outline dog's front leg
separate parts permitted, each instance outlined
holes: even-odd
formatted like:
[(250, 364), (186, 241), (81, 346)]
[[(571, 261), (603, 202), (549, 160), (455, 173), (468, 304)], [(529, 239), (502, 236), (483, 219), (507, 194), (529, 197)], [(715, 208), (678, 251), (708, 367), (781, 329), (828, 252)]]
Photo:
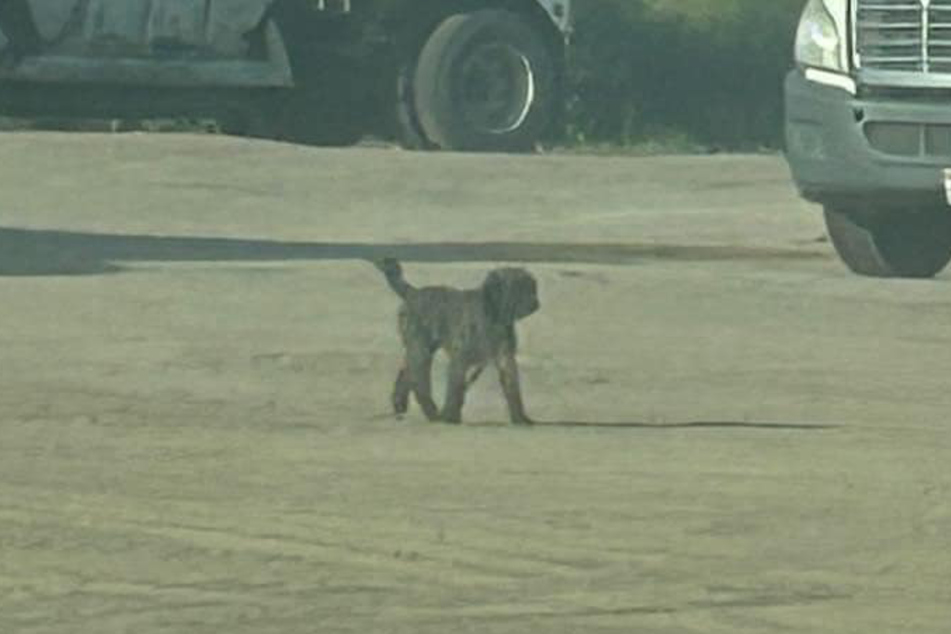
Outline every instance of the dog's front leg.
[(496, 363), (503, 392), (505, 396), (509, 412), (511, 423), (519, 425), (530, 425), (534, 423), (526, 414), (521, 392), (518, 366), (514, 354), (505, 350), (496, 356)]

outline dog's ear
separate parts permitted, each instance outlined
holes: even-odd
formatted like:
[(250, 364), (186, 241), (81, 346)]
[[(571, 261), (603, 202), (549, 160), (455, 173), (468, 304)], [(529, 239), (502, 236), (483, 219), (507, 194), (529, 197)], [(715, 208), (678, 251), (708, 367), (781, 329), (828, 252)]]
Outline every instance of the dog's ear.
[(487, 313), (492, 321), (496, 323), (509, 323), (515, 321), (514, 308), (511, 299), (509, 289), (504, 276), (500, 271), (496, 270), (489, 273), (483, 284), (483, 295)]
[(510, 268), (492, 270), (483, 284), (484, 299), (488, 315), (496, 323), (511, 324), (534, 313), (539, 307), (537, 292), (537, 282), (525, 269)]

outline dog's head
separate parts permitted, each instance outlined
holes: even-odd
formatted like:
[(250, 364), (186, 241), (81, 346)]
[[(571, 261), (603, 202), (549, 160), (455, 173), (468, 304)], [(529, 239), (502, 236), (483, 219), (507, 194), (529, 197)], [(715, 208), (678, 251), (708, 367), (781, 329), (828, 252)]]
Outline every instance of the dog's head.
[(529, 272), (521, 268), (500, 268), (490, 272), (483, 285), (483, 289), (487, 311), (496, 323), (513, 323), (518, 320), (526, 317), (537, 311), (540, 306), (536, 280)]

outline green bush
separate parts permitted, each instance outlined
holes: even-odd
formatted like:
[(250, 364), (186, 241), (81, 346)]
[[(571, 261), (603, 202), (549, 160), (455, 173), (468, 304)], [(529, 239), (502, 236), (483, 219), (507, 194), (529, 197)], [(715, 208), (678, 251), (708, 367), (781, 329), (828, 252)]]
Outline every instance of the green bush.
[(573, 142), (629, 145), (671, 138), (714, 149), (779, 148), (782, 135), (782, 83), (786, 70), (790, 68), (795, 25), (804, 0), (577, 0), (576, 25), (569, 82), (571, 92), (568, 113), (569, 137)]

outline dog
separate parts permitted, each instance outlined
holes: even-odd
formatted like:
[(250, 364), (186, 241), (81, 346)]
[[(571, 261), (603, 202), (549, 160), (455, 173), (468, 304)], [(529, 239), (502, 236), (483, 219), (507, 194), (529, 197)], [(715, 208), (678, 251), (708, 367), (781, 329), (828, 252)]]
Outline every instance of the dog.
[[(536, 279), (526, 269), (509, 267), (492, 270), (479, 288), (464, 290), (444, 286), (414, 287), (405, 280), (400, 262), (390, 258), (374, 262), (384, 275), (390, 287), (403, 301), (399, 314), (399, 328), (406, 355), (396, 378), (391, 402), (398, 418), (408, 412), (410, 392), (414, 395), (425, 416), (431, 421), (461, 423), (466, 390), (477, 380), (490, 360), (497, 367), (511, 422), (518, 425), (530, 425), (534, 423), (526, 414), (521, 392), (518, 367), (516, 361), (517, 343), (515, 323), (540, 309)], [(449, 361), (446, 399), (442, 409), (438, 409), (432, 397), (431, 374), (433, 357), (440, 348), (447, 354)]]

